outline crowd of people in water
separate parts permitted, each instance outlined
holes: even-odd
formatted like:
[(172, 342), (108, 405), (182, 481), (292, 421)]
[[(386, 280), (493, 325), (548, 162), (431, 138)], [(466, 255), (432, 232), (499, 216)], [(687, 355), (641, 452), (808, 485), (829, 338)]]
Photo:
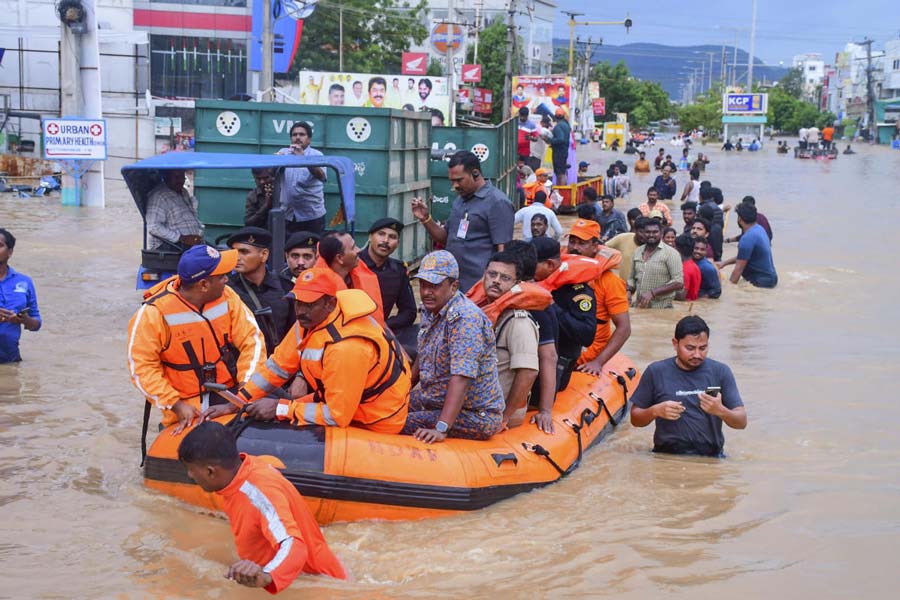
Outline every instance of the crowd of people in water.
[[(252, 419), (329, 427), (359, 427), (382, 433), (409, 435), (429, 445), (453, 438), (486, 440), (512, 427), (533, 427), (547, 435), (556, 435), (553, 405), (576, 371), (597, 377), (631, 337), (633, 312), (671, 308), (678, 302), (722, 297), (722, 268), (734, 265), (727, 280), (771, 289), (778, 283), (771, 252), (772, 228), (750, 195), (731, 207), (720, 188), (701, 178), (710, 160), (685, 148), (677, 165), (662, 148), (652, 167), (658, 172), (643, 201), (623, 214), (615, 203), (630, 201), (634, 185), (622, 160), (610, 164), (602, 193), (588, 185), (573, 224), (565, 231), (554, 211), (559, 205), (548, 172), (524, 173), (520, 162), (521, 210), (481, 174), (480, 160), (468, 150), (455, 153), (448, 162), (448, 176), (457, 194), (446, 222), (435, 221), (425, 200), (416, 197), (409, 208), (436, 246), (411, 276), (406, 264), (392, 257), (404, 234), (403, 222), (382, 218), (368, 228), (368, 243), (360, 250), (350, 232), (324, 229), (323, 169), (288, 168), (276, 199), (271, 171), (254, 171), (256, 186), (247, 196), (246, 226), (229, 237), (223, 249), (207, 245), (183, 172), (167, 172), (148, 198), (147, 231), (158, 245), (183, 249), (176, 275), (150, 288), (128, 324), (127, 363), (132, 382), (145, 399), (144, 435), (154, 407), (175, 436), (187, 431), (179, 452), (190, 476), (205, 490), (223, 494), (241, 559), (227, 575), (243, 584), (279, 591), (301, 571), (346, 576), (293, 487), (254, 458), (240, 455), (216, 419), (241, 410)], [(731, 369), (707, 357), (710, 330), (700, 316), (687, 316), (678, 323), (673, 338), (675, 357), (649, 365), (632, 397), (631, 421), (638, 428), (655, 422), (654, 451), (724, 456), (723, 426), (745, 428), (746, 415)], [(7, 265), (16, 239), (0, 229), (0, 290), (24, 301), (1, 313), (4, 327), (37, 329), (40, 325), (33, 285)], [(288, 240), (276, 249), (264, 213), (278, 203), (289, 209)], [(296, 123), (286, 153), (309, 154), (312, 129)], [(285, 267), (279, 274), (268, 270), (269, 255), (284, 251)], [(630, 171), (649, 177), (651, 166), (642, 151)], [(724, 238), (729, 214), (735, 213), (741, 234)], [(679, 196), (675, 173), (681, 169), (690, 175)], [(589, 180), (590, 163), (579, 164), (579, 179)], [(725, 259), (728, 243), (737, 243), (737, 253)], [(682, 219), (676, 230), (673, 215), (677, 202)]]

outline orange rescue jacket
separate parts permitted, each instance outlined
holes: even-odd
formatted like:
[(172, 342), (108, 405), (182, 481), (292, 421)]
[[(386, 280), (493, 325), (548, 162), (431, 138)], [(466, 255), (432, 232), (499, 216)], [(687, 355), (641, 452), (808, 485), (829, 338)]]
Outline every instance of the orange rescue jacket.
[(201, 409), (202, 382), (208, 380), (234, 387), (246, 382), (265, 356), (265, 341), (253, 315), (230, 287), (225, 287), (223, 295), (217, 300), (204, 306), (201, 312), (179, 294), (179, 279), (175, 276), (158, 284), (148, 291), (140, 308), (130, 320), (127, 352), (132, 382), (148, 401), (164, 411), (162, 423), (166, 425), (177, 422), (177, 417), (170, 409), (179, 399)]
[(271, 392), (299, 370), (313, 391), (297, 400), (280, 402), (277, 411), (278, 418), (293, 421), (298, 425), (314, 424), (343, 427), (353, 424), (378, 432), (399, 433), (406, 421), (411, 372), (401, 347), (394, 337), (373, 318), (378, 307), (363, 290), (339, 290), (336, 309), (315, 329), (307, 332), (296, 323), (268, 359), (250, 379), (240, 393), (250, 402)]
[(484, 288), (482, 279), (472, 287), (466, 295), (471, 301), (481, 308), (495, 326), (501, 314), (508, 309), (531, 310), (544, 310), (554, 301), (550, 292), (536, 283), (522, 282), (515, 285), (507, 292), (489, 304)]
[(566, 253), (562, 254), (560, 267), (544, 280), (540, 281), (539, 285), (551, 292), (565, 285), (591, 282), (597, 279), (606, 271), (618, 267), (622, 259), (621, 254), (616, 250), (603, 246), (594, 259)]
[[(385, 325), (386, 314), (384, 316), (383, 301), (379, 281), (377, 276), (365, 263), (360, 260), (356, 267), (349, 274), (351, 281), (352, 289), (359, 289), (365, 291), (377, 306), (377, 310), (372, 315), (380, 325)], [(330, 268), (320, 256), (315, 265), (316, 268)]]
[(272, 583), (264, 589), (274, 594), (289, 586), (300, 573), (320, 574), (342, 579), (347, 577), (344, 567), (329, 548), (315, 519), (299, 492), (277, 469), (258, 458), (241, 453), (242, 464), (234, 478), (226, 487), (216, 493), (224, 498), (224, 512), (228, 516), (238, 555), (243, 560), (249, 560), (261, 566), (272, 578)]

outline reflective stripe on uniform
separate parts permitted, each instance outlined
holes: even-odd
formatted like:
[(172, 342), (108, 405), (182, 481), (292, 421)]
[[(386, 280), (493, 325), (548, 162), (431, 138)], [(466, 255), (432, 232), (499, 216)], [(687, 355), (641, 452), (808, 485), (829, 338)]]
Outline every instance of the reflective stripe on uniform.
[(147, 398), (152, 400), (157, 407), (162, 409), (169, 408), (159, 405), (159, 396), (149, 394), (141, 385), (139, 376), (136, 371), (136, 365), (132, 353), (137, 330), (147, 305), (142, 304), (135, 319), (134, 325), (130, 334), (127, 352), (131, 376), (137, 389)]
[(304, 348), (301, 353), (301, 360), (321, 361), (324, 353), (324, 348)]
[[(272, 358), (268, 358), (265, 364), (266, 368), (268, 369), (278, 377), (285, 380), (290, 378), (290, 374), (279, 366)], [(250, 379), (253, 381), (253, 378)]]
[(261, 331), (254, 316), (246, 306), (242, 304), (244, 317), (254, 330), (254, 349), (252, 358), (242, 382), (242, 384), (246, 384), (249, 380), (252, 374), (256, 372), (259, 363), (261, 359), (261, 352), (265, 350), (264, 339)]
[(258, 488), (248, 481), (245, 481), (239, 489), (249, 500), (254, 507), (262, 514), (266, 521), (269, 531), (276, 543), (281, 543), (289, 537), (283, 524), (274, 506), (264, 494)]
[(164, 318), (169, 326), (177, 326), (195, 323), (201, 323), (207, 320), (211, 321), (221, 317), (227, 314), (228, 308), (227, 302), (223, 302), (206, 310), (202, 314), (192, 311), (187, 311), (175, 313), (165, 314)]
[(304, 403), (304, 411), (303, 418), (305, 422), (311, 424), (315, 424), (316, 407), (316, 403)]
[(335, 421), (327, 404), (322, 406), (322, 412), (325, 423), (330, 426), (338, 426), (337, 422)]
[(263, 572), (270, 573), (279, 567), (284, 560), (289, 554), (291, 550), (293, 542), (293, 537), (289, 537), (281, 543), (278, 551), (271, 561), (262, 568)]
[(260, 373), (254, 373), (250, 378), (250, 382), (257, 386), (263, 393), (268, 393), (274, 390), (276, 386), (267, 381)]

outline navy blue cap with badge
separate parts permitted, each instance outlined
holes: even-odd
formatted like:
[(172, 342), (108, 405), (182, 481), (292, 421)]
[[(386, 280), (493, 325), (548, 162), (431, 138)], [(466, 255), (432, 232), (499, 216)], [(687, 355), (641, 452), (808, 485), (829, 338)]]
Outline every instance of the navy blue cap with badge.
[(237, 243), (242, 243), (254, 246), (260, 248), (270, 248), (272, 243), (272, 235), (268, 230), (258, 227), (248, 226), (239, 230), (227, 238), (226, 243), (230, 248)]
[(368, 234), (372, 234), (382, 229), (387, 228), (392, 230), (399, 235), (403, 228), (402, 222), (396, 219), (387, 217), (376, 220), (368, 230)]
[(321, 238), (318, 234), (312, 232), (300, 231), (292, 234), (287, 240), (284, 247), (284, 252), (289, 252), (295, 248), (316, 248)]
[(561, 251), (561, 247), (559, 242), (551, 238), (545, 236), (533, 237), (530, 243), (536, 248), (537, 258), (538, 262), (560, 257)]

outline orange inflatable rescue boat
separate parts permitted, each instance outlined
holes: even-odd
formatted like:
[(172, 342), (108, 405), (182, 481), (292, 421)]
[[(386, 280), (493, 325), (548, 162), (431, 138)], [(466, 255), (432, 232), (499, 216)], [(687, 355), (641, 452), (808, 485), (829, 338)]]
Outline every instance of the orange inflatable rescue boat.
[[(606, 365), (607, 371), (598, 378), (575, 371), (566, 390), (558, 394), (553, 410), (555, 435), (540, 432), (527, 418), (523, 426), (504, 431), (485, 441), (453, 439), (430, 445), (416, 441), (413, 437), (378, 433), (362, 429), (313, 426), (297, 427), (281, 422), (239, 421), (229, 416), (220, 420), (236, 430), (239, 451), (268, 458), (303, 495), (320, 524), (371, 519), (408, 520), (445, 516), (456, 512), (477, 510), (508, 498), (556, 482), (577, 469), (586, 451), (613, 431), (627, 413), (627, 399), (640, 381), (632, 360), (619, 353)], [(202, 507), (221, 511), (221, 499), (194, 484), (177, 458), (177, 449), (183, 435), (173, 436), (168, 428), (159, 435), (149, 450), (144, 469), (145, 486)]]

